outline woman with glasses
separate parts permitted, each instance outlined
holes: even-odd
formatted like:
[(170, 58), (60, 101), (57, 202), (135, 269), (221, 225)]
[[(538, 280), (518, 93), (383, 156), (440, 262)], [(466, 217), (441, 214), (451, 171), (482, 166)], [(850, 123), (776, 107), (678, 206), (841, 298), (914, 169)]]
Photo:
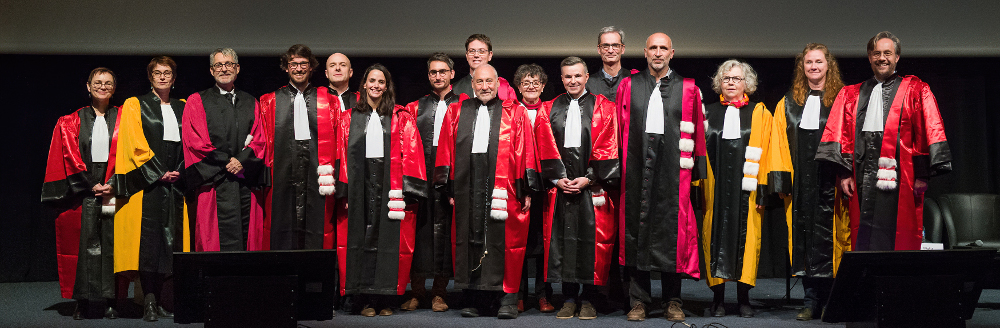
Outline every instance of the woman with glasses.
[[(549, 301), (552, 295), (552, 285), (544, 281), (544, 269), (542, 222), (543, 206), (535, 206), (530, 211), (528, 238), (525, 256), (525, 264), (522, 271), (518, 305), (519, 311), (524, 311), (524, 301), (527, 297), (528, 283), (528, 267), (527, 262), (529, 258), (533, 258), (535, 262), (535, 295), (538, 300), (539, 311), (546, 313), (555, 311), (554, 307)], [(533, 63), (519, 66), (515, 73), (514, 80), (522, 97), (521, 104), (526, 108), (533, 127), (538, 111), (542, 105), (540, 97), (547, 82), (547, 76), (541, 66)], [(531, 198), (536, 199), (545, 199), (546, 195), (544, 192), (538, 192)]]
[(791, 90), (781, 99), (775, 108), (772, 151), (780, 154), (781, 161), (773, 163), (770, 184), (772, 190), (784, 196), (783, 208), (790, 231), (791, 259), (792, 274), (801, 276), (804, 293), (804, 306), (797, 315), (798, 320), (810, 320), (821, 313), (832, 285), (836, 267), (843, 252), (851, 247), (848, 240), (850, 233), (848, 212), (839, 209), (847, 208), (836, 187), (836, 170), (827, 162), (816, 161), (815, 158), (833, 103), (844, 84), (836, 61), (824, 44), (810, 43), (796, 57), (795, 72)]
[(103, 314), (108, 320), (117, 318), (113, 249), (115, 201), (110, 182), (114, 171), (119, 108), (110, 105), (110, 100), (115, 91), (116, 78), (113, 72), (101, 66), (91, 71), (86, 86), (89, 93), (91, 104), (59, 119), (53, 132), (41, 197), (41, 201), (58, 212), (55, 219), (58, 272), (62, 297), (78, 300), (73, 315), (74, 319), (81, 320), (103, 302), (107, 301)]
[(164, 279), (172, 273), (172, 252), (189, 251), (188, 223), (184, 203), (182, 180), (184, 164), (181, 143), (181, 125), (185, 101), (170, 98), (169, 94), (176, 79), (176, 64), (170, 57), (160, 56), (152, 59), (147, 66), (147, 77), (152, 85), (152, 91), (145, 95), (127, 99), (123, 106), (119, 138), (117, 146), (116, 175), (113, 186), (117, 196), (122, 198), (115, 219), (115, 272), (138, 270), (142, 290), (145, 295), (143, 321), (156, 321), (160, 318), (169, 318), (173, 315), (156, 302), (160, 299)]
[[(708, 176), (699, 182), (699, 186), (704, 195), (704, 217), (702, 229), (703, 262), (708, 284), (714, 293), (713, 301), (710, 311), (712, 316), (721, 317), (726, 313), (723, 305), (726, 281), (736, 281), (739, 313), (742, 317), (753, 317), (754, 313), (749, 303), (749, 290), (755, 285), (760, 247), (761, 219), (768, 181), (768, 148), (772, 114), (763, 104), (749, 101), (747, 94), (752, 94), (757, 88), (757, 75), (748, 63), (736, 60), (728, 60), (720, 65), (713, 79), (713, 89), (720, 94), (719, 101), (705, 102), (706, 133), (705, 139), (708, 161)], [(680, 147), (694, 147), (682, 143)]]
[(376, 315), (388, 316), (393, 314), (388, 301), (390, 295), (403, 295), (409, 281), (414, 245), (417, 201), (428, 198), (423, 147), (413, 114), (395, 103), (395, 89), (389, 71), (380, 64), (374, 64), (366, 69), (359, 89), (360, 99), (355, 107), (342, 113), (340, 121), (340, 159), (335, 196), (342, 199), (346, 197), (347, 216), (337, 218), (338, 255), (344, 265), (339, 266), (341, 294), (358, 295), (352, 303), (363, 306), (360, 312), (363, 316), (372, 317)]

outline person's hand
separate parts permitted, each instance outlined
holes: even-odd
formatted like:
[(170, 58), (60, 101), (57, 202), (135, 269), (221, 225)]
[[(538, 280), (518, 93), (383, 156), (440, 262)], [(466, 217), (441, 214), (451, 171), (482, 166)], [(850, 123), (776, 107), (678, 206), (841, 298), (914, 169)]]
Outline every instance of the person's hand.
[(924, 193), (928, 188), (928, 181), (925, 179), (918, 178), (915, 180), (914, 187), (914, 194), (918, 196)]
[(105, 196), (113, 194), (112, 193), (112, 189), (111, 185), (107, 184), (95, 184), (92, 188), (92, 192), (93, 192), (95, 197), (101, 197)]
[(589, 186), (591, 181), (588, 178), (584, 177), (578, 177), (570, 182), (570, 186), (578, 190), (585, 188)]
[(526, 195), (525, 200), (522, 208), (522, 212), (529, 212), (531, 205), (531, 197)]
[(848, 197), (853, 197), (855, 189), (854, 180), (854, 176), (845, 176), (847, 177), (839, 178), (838, 187), (841, 192)]
[(242, 172), (243, 168), (240, 162), (236, 159), (232, 157), (231, 158), (229, 162), (226, 166), (226, 170), (230, 173), (236, 175)]
[(556, 181), (556, 185), (562, 192), (570, 194), (577, 194), (580, 192), (579, 189), (573, 186), (573, 182), (574, 180), (570, 180), (566, 178), (562, 178)]
[(159, 180), (164, 182), (171, 183), (175, 182), (179, 179), (179, 175), (180, 176), (178, 171), (169, 171), (164, 174)]
[(454, 198), (449, 198), (449, 202), (451, 206), (454, 206), (455, 205), (455, 201)]

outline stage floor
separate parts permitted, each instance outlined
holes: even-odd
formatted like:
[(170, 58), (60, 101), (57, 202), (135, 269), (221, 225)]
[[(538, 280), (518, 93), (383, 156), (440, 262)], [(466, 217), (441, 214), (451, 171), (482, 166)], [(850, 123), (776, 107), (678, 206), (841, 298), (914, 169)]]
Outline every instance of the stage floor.
[[(393, 316), (370, 318), (338, 311), (336, 317), (327, 321), (300, 321), (299, 327), (440, 327), (612, 327), (623, 326), (634, 327), (647, 326), (670, 327), (672, 323), (662, 318), (662, 309), (650, 309), (651, 313), (645, 322), (626, 322), (623, 311), (600, 313), (598, 318), (593, 320), (557, 319), (554, 313), (541, 313), (533, 307), (514, 320), (499, 320), (494, 317), (464, 318), (459, 315), (457, 304), (453, 304), (452, 310), (440, 314), (425, 308), (410, 312), (395, 311)], [(684, 280), (682, 295), (688, 323), (700, 328), (709, 327), (841, 327), (845, 325), (823, 323), (818, 320), (808, 321), (796, 321), (795, 317), (802, 304), (802, 290), (798, 280), (794, 278), (790, 304), (785, 299), (785, 279), (759, 279), (756, 287), (750, 293), (756, 314), (755, 318), (743, 319), (736, 315), (735, 284), (727, 289), (727, 317), (716, 318), (706, 315), (713, 295), (703, 282)], [(60, 298), (58, 282), (38, 282), (34, 283), (0, 283), (0, 327), (138, 327), (175, 326), (171, 319), (151, 323), (141, 322), (138, 304), (130, 304), (122, 311), (124, 317), (116, 320), (94, 319), (75, 321), (71, 319), (75, 301)], [(973, 318), (967, 321), (967, 327), (1000, 327), (1000, 290), (984, 290)], [(561, 304), (559, 284), (554, 284), (554, 305), (558, 308)], [(653, 281), (654, 298), (659, 296), (659, 281)], [(456, 298), (460, 292), (449, 287), (450, 297)], [(200, 323), (184, 327), (201, 327)], [(671, 327), (680, 327), (685, 325), (678, 324)]]

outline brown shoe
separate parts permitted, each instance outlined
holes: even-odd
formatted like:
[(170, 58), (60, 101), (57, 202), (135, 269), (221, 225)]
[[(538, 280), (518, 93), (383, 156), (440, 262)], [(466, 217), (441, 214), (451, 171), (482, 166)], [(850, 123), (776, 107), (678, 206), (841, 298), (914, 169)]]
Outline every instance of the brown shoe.
[(597, 316), (597, 312), (593, 305), (589, 302), (583, 302), (580, 309), (578, 316), (580, 320), (586, 320), (595, 319)]
[(808, 321), (813, 319), (813, 312), (811, 308), (810, 307), (806, 307), (801, 309), (798, 313), (796, 317), (797, 320), (802, 321)]
[(389, 316), (393, 315), (393, 311), (389, 308), (383, 308), (379, 313), (380, 316)]
[(415, 297), (413, 297), (405, 302), (400, 306), (400, 310), (405, 311), (411, 311), (416, 310), (419, 304), (419, 300)]
[(627, 314), (627, 321), (644, 321), (646, 316), (645, 304), (641, 303), (637, 303)]
[(366, 306), (366, 307), (362, 309), (360, 313), (362, 316), (369, 317), (373, 317), (377, 314), (376, 313), (375, 309), (369, 306)]
[(667, 320), (677, 322), (681, 322), (685, 321), (685, 315), (683, 311), (679, 302), (675, 301), (669, 301), (667, 308), (665, 311)]
[(561, 308), (555, 316), (559, 319), (568, 319), (574, 317), (576, 313), (576, 304), (571, 302), (565, 302)]
[(442, 312), (446, 311), (450, 308), (449, 307), (441, 296), (435, 296), (432, 301), (432, 303), (431, 307), (434, 312)]
[(539, 300), (539, 308), (540, 312), (545, 313), (550, 313), (555, 311), (555, 309), (553, 305), (544, 297), (540, 297)]

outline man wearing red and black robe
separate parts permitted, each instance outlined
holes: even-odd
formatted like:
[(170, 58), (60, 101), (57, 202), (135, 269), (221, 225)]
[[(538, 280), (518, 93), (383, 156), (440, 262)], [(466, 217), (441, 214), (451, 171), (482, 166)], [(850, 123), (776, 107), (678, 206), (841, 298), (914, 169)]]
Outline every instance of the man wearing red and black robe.
[(212, 52), (210, 71), (216, 82), (216, 86), (188, 96), (182, 126), (187, 185), (194, 193), (193, 201), (189, 202), (189, 218), (195, 218), (193, 230), (195, 251), (243, 251), (260, 249), (263, 213), (259, 200), (262, 196), (258, 187), (266, 182), (267, 172), (261, 172), (263, 167), (264, 137), (261, 121), (255, 117), (259, 112), (257, 100), (247, 92), (235, 89), (234, 83), (240, 69), (235, 51), (227, 48)]
[(843, 170), (837, 187), (850, 198), (851, 249), (861, 251), (914, 250), (920, 249), (923, 229), (922, 212), (924, 192), (930, 177), (951, 171), (951, 156), (936, 100), (928, 85), (915, 76), (898, 76), (895, 70), (900, 50), (899, 40), (889, 32), (880, 32), (868, 42), (869, 61), (875, 76), (865, 82), (845, 87), (841, 90), (833, 104), (821, 142), (817, 150), (816, 159), (837, 164)]
[(325, 74), (329, 81), (328, 92), (333, 96), (335, 96), (340, 103), (340, 110), (345, 111), (354, 107), (357, 102), (359, 96), (358, 92), (349, 91), (349, 80), (353, 75), (353, 71), (349, 58), (345, 55), (341, 53), (333, 53), (327, 60)]
[[(113, 250), (114, 223), (113, 216), (115, 209), (114, 197), (110, 194), (105, 197), (95, 196), (97, 187), (107, 185), (114, 173), (119, 107), (108, 106), (101, 116), (92, 106), (79, 108), (75, 113), (60, 117), (53, 131), (41, 196), (41, 201), (58, 212), (55, 220), (57, 259), (61, 297), (79, 300), (77, 311), (74, 315), (82, 319), (81, 312), (86, 310), (88, 301), (113, 301), (116, 295)], [(108, 310), (115, 305), (111, 303)]]
[(269, 250), (314, 249), (333, 249), (335, 233), (332, 219), (335, 210), (333, 197), (327, 197), (334, 193), (334, 168), (337, 143), (335, 126), (339, 117), (340, 110), (325, 87), (310, 87), (309, 79), (317, 63), (309, 47), (299, 44), (291, 47), (282, 57), (281, 65), (289, 75), (289, 84), (260, 98), (260, 113), (266, 142), (264, 156), (266, 168), (270, 170), (271, 186), (265, 189), (262, 249)]
[(668, 301), (665, 317), (673, 321), (684, 321), (684, 314), (681, 308), (680, 289), (682, 277), (699, 278), (698, 231), (694, 210), (695, 196), (691, 194), (692, 183), (705, 176), (704, 116), (702, 110), (701, 92), (692, 79), (682, 77), (670, 70), (669, 63), (674, 53), (670, 38), (662, 33), (656, 33), (647, 38), (644, 51), (648, 66), (646, 70), (625, 79), (619, 85), (616, 104), (619, 119), (622, 169), (622, 184), (619, 208), (620, 264), (626, 266), (630, 281), (629, 294), (631, 310), (628, 314), (628, 320), (645, 320), (646, 304), (650, 303), (650, 271), (661, 272), (664, 301)]
[[(472, 84), (474, 71), (480, 66), (489, 63), (493, 55), (491, 42), (488, 36), (481, 34), (474, 34), (469, 37), (465, 43), (466, 57), (469, 67), (469, 75), (466, 75), (453, 83), (453, 92), (458, 95), (465, 95), (470, 98), (475, 96), (476, 92)], [(516, 93), (505, 78), (498, 77), (499, 84), (497, 93), (497, 97), (501, 100), (516, 100)]]
[(580, 319), (594, 319), (597, 313), (592, 304), (598, 293), (595, 286), (607, 284), (609, 267), (613, 257), (612, 251), (615, 240), (615, 209), (604, 189), (617, 186), (621, 171), (618, 159), (617, 123), (614, 105), (603, 96), (588, 93), (585, 87), (589, 76), (584, 61), (578, 57), (568, 57), (561, 62), (561, 79), (567, 92), (543, 104), (536, 119), (536, 130), (538, 155), (542, 177), (557, 186), (548, 190), (543, 222), (545, 282), (560, 283), (566, 300), (557, 318), (569, 318), (574, 316), (580, 301)]
[(525, 109), (515, 99), (503, 100), (496, 98), (499, 83), (495, 69), (486, 63), (473, 72), (477, 98), (450, 105), (444, 119), (437, 150), (434, 180), (437, 188), (454, 202), (454, 217), (452, 227), (455, 276), (455, 288), (464, 289), (470, 306), (462, 310), (462, 316), (475, 317), (495, 303), (496, 298), (503, 292), (498, 318), (510, 319), (518, 317), (517, 298), (526, 244), (529, 211), (531, 203), (530, 192), (539, 189), (532, 126)]
[[(433, 187), (433, 181), (428, 181), (428, 196), (421, 203), (417, 214), (414, 256), (411, 271), (411, 281), (412, 297), (400, 307), (404, 310), (415, 310), (426, 294), (425, 279), (433, 277), (432, 299), (431, 303), (433, 311), (443, 311), (448, 309), (445, 299), (447, 295), (446, 289), (448, 282), (454, 271), (452, 264), (451, 243), (451, 234), (452, 208), (447, 198), (441, 196)], [(434, 92), (406, 105), (407, 111), (416, 115), (416, 123), (419, 131), (426, 163), (431, 163), (427, 167), (427, 177), (432, 175), (443, 122), (448, 106), (468, 98), (464, 95), (457, 95), (452, 91), (451, 80), (454, 76), (454, 63), (445, 53), (435, 53), (428, 60), (428, 78)]]

